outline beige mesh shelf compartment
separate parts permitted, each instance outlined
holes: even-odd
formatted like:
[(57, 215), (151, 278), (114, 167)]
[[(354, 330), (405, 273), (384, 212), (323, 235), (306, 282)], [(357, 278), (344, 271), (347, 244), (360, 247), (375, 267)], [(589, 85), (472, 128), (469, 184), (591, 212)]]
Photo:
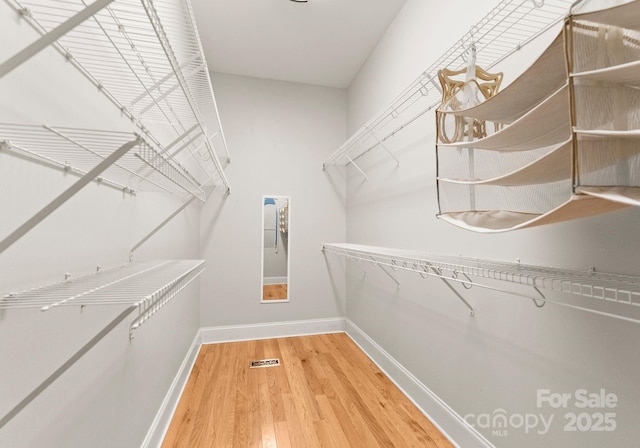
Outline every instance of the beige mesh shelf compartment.
[(467, 137), (455, 142), (437, 137), (439, 218), (465, 229), (485, 233), (502, 232), (553, 223), (615, 211), (630, 205), (640, 205), (640, 93), (640, 21), (628, 17), (640, 17), (640, 2), (585, 1), (575, 4), (566, 18), (564, 30), (526, 71), (502, 91), (472, 107), (456, 108), (444, 99), (438, 110), (438, 123), (446, 120), (443, 116), (452, 116), (460, 122), (483, 121), (483, 127), (497, 130), (489, 135)]
[(640, 90), (640, 3), (633, 1), (606, 8), (609, 2), (597, 1), (595, 6), (604, 6), (598, 10), (587, 2), (576, 5), (572, 20), (567, 22), (567, 29), (571, 39), (568, 50), (570, 75), (575, 112), (574, 131), (575, 186), (579, 193), (627, 205), (640, 206)]

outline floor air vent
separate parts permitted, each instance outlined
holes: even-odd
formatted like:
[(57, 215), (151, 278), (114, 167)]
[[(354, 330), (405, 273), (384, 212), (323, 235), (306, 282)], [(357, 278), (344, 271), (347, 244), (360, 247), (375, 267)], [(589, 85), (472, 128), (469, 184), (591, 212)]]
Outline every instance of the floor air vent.
[(277, 366), (281, 365), (279, 359), (275, 358), (276, 359), (268, 359), (252, 361), (250, 365), (250, 368), (256, 368), (267, 367)]

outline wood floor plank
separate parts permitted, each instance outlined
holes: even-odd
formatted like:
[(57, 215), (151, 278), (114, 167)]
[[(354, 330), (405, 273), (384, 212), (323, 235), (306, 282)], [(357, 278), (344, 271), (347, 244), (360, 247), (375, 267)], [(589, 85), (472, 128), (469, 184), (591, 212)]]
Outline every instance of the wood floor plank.
[[(339, 350), (347, 355), (349, 359), (349, 367), (354, 370), (357, 386), (363, 393), (368, 407), (380, 422), (382, 427), (395, 445), (402, 443), (408, 447), (430, 447), (435, 446), (433, 441), (425, 431), (420, 431), (412, 423), (413, 419), (405, 414), (405, 409), (400, 405), (405, 402), (406, 398), (377, 367), (350, 339), (344, 339), (338, 346)], [(389, 418), (382, 418), (385, 414)]]
[[(248, 446), (252, 448), (262, 448), (262, 432), (259, 395), (259, 386), (258, 375), (261, 369), (255, 369), (248, 372), (248, 382), (247, 393), (249, 398), (248, 403)], [(263, 352), (258, 344), (259, 341), (250, 341), (249, 344), (252, 359), (263, 359)]]
[(380, 447), (380, 446), (367, 422), (364, 420), (360, 412), (361, 407), (345, 389), (343, 384), (335, 371), (331, 368), (332, 356), (328, 353), (323, 353), (324, 362), (329, 366), (327, 370), (329, 377), (329, 381), (325, 387), (325, 395), (329, 400), (334, 411), (338, 415), (343, 431), (348, 438), (352, 446)]
[[(288, 381), (284, 369), (279, 368), (265, 368), (269, 390), (269, 395), (274, 422), (281, 422), (286, 420), (282, 398), (282, 394), (290, 392)], [(281, 359), (282, 355), (276, 339), (273, 339), (263, 341), (265, 345), (265, 355), (267, 359)]]
[[(386, 390), (391, 384), (381, 384), (381, 378), (385, 378), (374, 364), (365, 356), (361, 356), (361, 352), (357, 350), (351, 341), (345, 340), (339, 348), (348, 358), (342, 356), (338, 361), (345, 370), (352, 368), (355, 374), (352, 379), (354, 387), (361, 392), (364, 404), (376, 420), (380, 422), (380, 428), (395, 447), (402, 443), (406, 446), (420, 446), (413, 432), (404, 427), (401, 420), (397, 418), (383, 418), (392, 416), (397, 417), (394, 411), (394, 402), (386, 398)], [(367, 376), (366, 372), (373, 373)]]
[(248, 390), (248, 373), (249, 369), (246, 368), (246, 363), (249, 356), (249, 349), (248, 344), (234, 344), (236, 351), (236, 367), (233, 372), (234, 376), (235, 402), (234, 408), (233, 439), (233, 448), (243, 448), (249, 445), (248, 439), (249, 427)]
[[(229, 357), (228, 359), (229, 348), (229, 344), (223, 344), (218, 351), (215, 352), (215, 362), (209, 372), (209, 380), (207, 383), (207, 388), (204, 392), (204, 398), (201, 402), (200, 408), (201, 410), (198, 421), (202, 428), (199, 432), (198, 438), (192, 439), (191, 446), (197, 446), (201, 444), (214, 442), (216, 437), (216, 433), (220, 431), (221, 425), (216, 423), (220, 421), (223, 410), (221, 405), (224, 401), (225, 385), (229, 376)], [(213, 372), (225, 372), (222, 374), (213, 374)]]
[(216, 383), (211, 392), (212, 398), (212, 406), (209, 414), (213, 417), (207, 422), (204, 440), (212, 440), (215, 447), (225, 448), (230, 445), (226, 441), (230, 431), (234, 417), (235, 407), (235, 398), (232, 387), (233, 381), (233, 377), (232, 373), (235, 365), (235, 351), (232, 344), (225, 344), (223, 348), (221, 362), (219, 367), (219, 371), (223, 372)]
[(313, 395), (323, 394), (322, 389), (315, 370), (312, 365), (313, 363), (313, 352), (307, 349), (303, 344), (304, 337), (300, 337), (296, 338), (290, 338), (303, 371), (307, 383)]
[(357, 387), (352, 383), (358, 380), (344, 372), (340, 364), (333, 355), (327, 353), (326, 358), (342, 388), (340, 396), (347, 400), (351, 412), (355, 412), (362, 420), (362, 424), (369, 429), (371, 433), (374, 437), (378, 446), (387, 447), (393, 447), (393, 443), (384, 430), (378, 423), (375, 417), (367, 405), (364, 398), (358, 391)]
[(281, 341), (280, 345), (283, 358), (283, 363), (286, 363), (286, 371), (291, 389), (290, 399), (302, 427), (302, 433), (305, 439), (305, 447), (321, 447), (320, 443), (314, 430), (314, 422), (320, 419), (319, 414), (318, 406), (305, 378), (301, 359), (299, 358), (294, 345), (293, 338), (286, 338)]
[(180, 403), (188, 403), (188, 406), (179, 406), (176, 410), (172, 419), (173, 424), (169, 427), (165, 436), (163, 447), (168, 446), (166, 440), (173, 441), (171, 446), (177, 448), (186, 447), (192, 428), (192, 423), (202, 395), (200, 392), (204, 387), (207, 376), (205, 372), (209, 366), (207, 350), (201, 349), (197, 357), (188, 381), (182, 394)]
[(323, 418), (318, 423), (319, 429), (323, 434), (321, 439), (327, 442), (322, 444), (325, 446), (343, 447), (351, 445), (350, 444), (347, 437), (342, 429), (342, 427), (328, 399), (325, 395), (318, 395), (316, 399), (321, 410)]
[[(417, 447), (452, 448), (451, 444), (354, 343), (345, 333), (323, 335), (204, 345), (200, 351), (163, 443), (163, 448), (240, 447), (282, 448)], [(280, 358), (281, 366), (250, 369), (250, 360)]]
[[(275, 423), (277, 446), (279, 448), (293, 448), (289, 434), (289, 430), (288, 425), (286, 420), (282, 420), (284, 421), (279, 421)], [(299, 444), (295, 446), (300, 446)]]
[(263, 448), (277, 448), (276, 436), (276, 432), (274, 424), (270, 397), (266, 371), (262, 369), (255, 372), (258, 376), (259, 388), (260, 415), (261, 417), (261, 435)]

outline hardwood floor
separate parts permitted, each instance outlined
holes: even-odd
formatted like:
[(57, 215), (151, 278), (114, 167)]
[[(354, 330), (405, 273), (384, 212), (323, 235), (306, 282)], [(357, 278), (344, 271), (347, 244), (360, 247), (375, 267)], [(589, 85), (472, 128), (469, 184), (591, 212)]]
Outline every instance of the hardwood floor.
[[(257, 447), (300, 448), (325, 447), (449, 447), (453, 446), (352, 341), (345, 333), (204, 345), (201, 349), (163, 443), (163, 448), (176, 447)], [(250, 361), (277, 357), (282, 365), (262, 368), (249, 368)]]
[(286, 300), (288, 297), (288, 284), (273, 284), (271, 285), (263, 285), (263, 300)]

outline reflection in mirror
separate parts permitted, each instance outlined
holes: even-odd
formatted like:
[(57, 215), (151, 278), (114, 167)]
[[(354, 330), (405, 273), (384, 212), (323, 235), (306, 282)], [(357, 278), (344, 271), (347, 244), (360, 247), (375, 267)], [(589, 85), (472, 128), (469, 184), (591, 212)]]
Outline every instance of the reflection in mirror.
[(263, 302), (281, 302), (289, 300), (289, 235), (290, 213), (290, 198), (283, 196), (263, 196), (262, 207), (262, 291), (261, 297)]

